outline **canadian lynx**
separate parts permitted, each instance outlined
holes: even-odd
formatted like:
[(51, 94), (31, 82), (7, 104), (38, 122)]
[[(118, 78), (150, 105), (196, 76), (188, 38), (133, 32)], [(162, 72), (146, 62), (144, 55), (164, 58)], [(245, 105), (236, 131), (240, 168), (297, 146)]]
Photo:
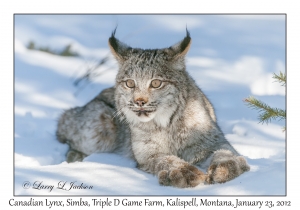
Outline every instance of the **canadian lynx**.
[[(223, 183), (232, 179), (249, 170), (250, 168), (246, 161), (230, 144), (225, 138), (217, 123), (215, 113), (212, 105), (188, 73), (185, 66), (185, 56), (189, 49), (191, 42), (190, 34), (187, 30), (186, 37), (178, 43), (168, 48), (160, 49), (146, 49), (132, 48), (115, 38), (116, 29), (109, 39), (109, 46), (119, 65), (119, 69), (114, 87), (104, 90), (95, 98), (83, 107), (76, 107), (66, 111), (59, 118), (56, 135), (60, 142), (69, 144), (70, 148), (67, 154), (67, 162), (81, 161), (85, 157), (93, 153), (104, 152), (113, 152), (133, 158), (136, 162), (139, 169), (157, 176), (160, 184), (173, 186), (181, 188), (196, 186), (201, 183), (207, 184), (218, 183)], [(206, 168), (208, 172), (204, 173), (195, 166)]]

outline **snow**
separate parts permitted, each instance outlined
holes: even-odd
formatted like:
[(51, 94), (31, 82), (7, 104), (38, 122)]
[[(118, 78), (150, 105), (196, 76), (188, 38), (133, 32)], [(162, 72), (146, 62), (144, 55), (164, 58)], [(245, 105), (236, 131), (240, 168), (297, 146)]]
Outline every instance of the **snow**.
[[(65, 162), (65, 156), (68, 146), (60, 143), (55, 139), (56, 121), (61, 111), (76, 106), (82, 106), (94, 97), (103, 89), (113, 85), (117, 69), (116, 61), (111, 60), (103, 67), (96, 70), (104, 73), (83, 89), (73, 86), (74, 80), (83, 74), (87, 66), (96, 64), (101, 58), (109, 53), (107, 40), (114, 27), (110, 16), (71, 16), (61, 20), (55, 15), (47, 16), (17, 15), (15, 22), (15, 103), (14, 112), (15, 116), (14, 153), (14, 195), (191, 195), (286, 195), (286, 136), (282, 129), (284, 121), (259, 124), (257, 120), (258, 113), (245, 106), (242, 100), (251, 94), (274, 107), (285, 108), (285, 88), (274, 82), (271, 77), (273, 72), (285, 71), (285, 25), (282, 17), (264, 16), (227, 17), (223, 16), (187, 16), (177, 25), (171, 24), (174, 17), (154, 16), (137, 17), (124, 15), (116, 18), (120, 21), (116, 36), (121, 39), (126, 35), (130, 34), (127, 42), (135, 47), (149, 48), (153, 42), (156, 47), (167, 47), (184, 37), (186, 21), (193, 40), (191, 49), (187, 56), (187, 69), (214, 105), (220, 126), (227, 138), (240, 153), (245, 156), (251, 167), (250, 171), (225, 184), (201, 185), (194, 188), (182, 189), (160, 186), (156, 177), (137, 169), (134, 161), (115, 154), (93, 154), (85, 158), (83, 162), (69, 164)], [(27, 49), (26, 44), (32, 39), (42, 46), (49, 46), (54, 49), (73, 43), (72, 49), (82, 55), (82, 57), (64, 57)], [(69, 186), (73, 181), (75, 185), (93, 186), (92, 189), (58, 189), (57, 186)], [(250, 37), (260, 37), (267, 40), (263, 45), (261, 41), (256, 43), (239, 42)], [(108, 24), (92, 25), (95, 18)], [(37, 189), (33, 187), (42, 186), (53, 186), (55, 188)], [(27, 189), (22, 185), (28, 181), (32, 186)], [(71, 26), (72, 33), (64, 28), (64, 24)], [(266, 38), (269, 35), (275, 37), (272, 42)], [(156, 24), (162, 27), (154, 31)], [(103, 38), (95, 38), (99, 32)], [(207, 27), (213, 22), (214, 27)]]

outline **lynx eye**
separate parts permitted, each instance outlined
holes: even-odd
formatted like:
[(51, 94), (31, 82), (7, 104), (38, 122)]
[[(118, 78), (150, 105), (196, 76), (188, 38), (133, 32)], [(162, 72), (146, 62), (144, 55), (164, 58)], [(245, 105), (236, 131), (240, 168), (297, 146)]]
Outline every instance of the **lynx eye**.
[(159, 88), (161, 86), (162, 82), (161, 80), (156, 79), (151, 82), (151, 87), (155, 88)]
[(126, 81), (126, 86), (130, 88), (134, 88), (135, 87), (135, 83), (134, 80), (129, 79), (129, 80)]

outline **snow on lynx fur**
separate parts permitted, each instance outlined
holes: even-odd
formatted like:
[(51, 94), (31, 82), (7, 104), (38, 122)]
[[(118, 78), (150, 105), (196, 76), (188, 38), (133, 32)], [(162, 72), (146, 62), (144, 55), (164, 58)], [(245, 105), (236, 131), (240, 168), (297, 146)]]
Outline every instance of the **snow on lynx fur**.
[[(114, 87), (104, 90), (94, 99), (83, 107), (78, 107), (65, 111), (59, 118), (56, 136), (60, 142), (69, 144), (70, 148), (67, 154), (67, 162), (81, 161), (85, 157), (93, 153), (104, 152), (114, 152), (134, 159), (137, 163), (137, 167), (146, 172), (156, 175), (161, 185), (169, 185), (181, 188), (197, 186), (199, 184), (223, 183), (232, 179), (250, 169), (246, 161), (230, 144), (225, 138), (217, 123), (216, 117), (212, 105), (188, 73), (185, 66), (185, 56), (189, 49), (191, 40), (188, 30), (185, 38), (180, 42), (168, 48), (160, 49), (146, 49), (132, 48), (115, 38), (115, 30), (109, 40), (109, 46), (119, 65), (119, 69)], [(194, 165), (208, 169), (205, 174)]]

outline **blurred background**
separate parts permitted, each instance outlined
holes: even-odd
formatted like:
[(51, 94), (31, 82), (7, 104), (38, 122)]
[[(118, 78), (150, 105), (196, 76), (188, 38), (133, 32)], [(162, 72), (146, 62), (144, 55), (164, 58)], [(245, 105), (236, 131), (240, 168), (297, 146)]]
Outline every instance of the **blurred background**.
[[(15, 29), (15, 75), (15, 132), (16, 136), (45, 132), (54, 134), (57, 118), (63, 109), (83, 105), (93, 98), (103, 89), (113, 85), (117, 69), (116, 61), (111, 56), (107, 42), (113, 30), (117, 27), (116, 37), (132, 47), (145, 48), (162, 48), (171, 46), (185, 37), (186, 26), (190, 32), (192, 39), (192, 44), (186, 59), (187, 63), (187, 69), (199, 86), (213, 103), (218, 119), (226, 134), (226, 125), (222, 122), (245, 119), (257, 121), (258, 111), (249, 109), (242, 100), (252, 95), (272, 106), (285, 109), (285, 88), (271, 78), (273, 73), (285, 72), (286, 54), (286, 35), (285, 15), (14, 15)], [(282, 125), (285, 121), (273, 122)], [(30, 128), (30, 120), (35, 119)]]

